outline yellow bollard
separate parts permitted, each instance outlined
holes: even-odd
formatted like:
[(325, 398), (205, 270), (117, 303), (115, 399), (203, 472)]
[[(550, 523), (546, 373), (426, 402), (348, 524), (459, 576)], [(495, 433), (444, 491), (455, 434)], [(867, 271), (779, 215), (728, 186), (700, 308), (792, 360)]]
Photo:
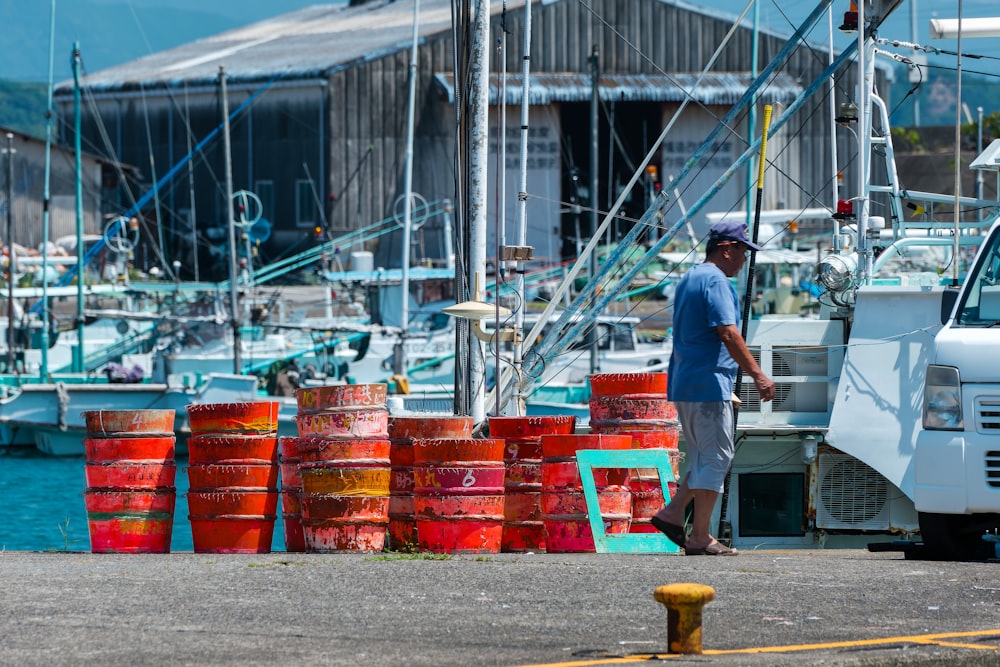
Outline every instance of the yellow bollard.
[(705, 585), (690, 583), (680, 583), (658, 587), (654, 593), (654, 598), (668, 609), (667, 635), (668, 634), (668, 653), (689, 654), (702, 654), (702, 607), (716, 598), (714, 589)]

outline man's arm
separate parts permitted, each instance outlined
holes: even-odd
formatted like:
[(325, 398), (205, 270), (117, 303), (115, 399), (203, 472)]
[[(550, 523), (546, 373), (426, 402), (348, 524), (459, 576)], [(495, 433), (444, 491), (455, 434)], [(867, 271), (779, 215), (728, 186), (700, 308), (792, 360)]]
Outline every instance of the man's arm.
[(734, 325), (724, 325), (716, 327), (718, 335), (730, 354), (744, 372), (753, 379), (761, 401), (771, 401), (775, 395), (775, 384), (761, 369), (749, 350), (738, 328)]

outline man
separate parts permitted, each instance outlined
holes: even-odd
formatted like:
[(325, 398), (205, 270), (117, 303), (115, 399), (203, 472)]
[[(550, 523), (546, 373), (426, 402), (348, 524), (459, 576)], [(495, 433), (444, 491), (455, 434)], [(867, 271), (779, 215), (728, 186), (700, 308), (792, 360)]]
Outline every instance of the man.
[[(761, 401), (771, 401), (775, 393), (775, 384), (763, 372), (748, 350), (739, 328), (740, 312), (737, 294), (729, 279), (740, 273), (751, 251), (763, 249), (749, 240), (746, 224), (724, 221), (710, 228), (705, 262), (690, 269), (679, 283), (675, 297), (673, 324), (673, 346), (668, 368), (668, 398), (676, 405), (686, 445), (688, 469), (672, 500), (651, 519), (652, 524), (685, 551), (686, 555), (736, 555), (738, 551), (723, 545), (711, 535), (709, 526), (712, 513), (735, 454), (733, 390), (738, 367), (754, 381)], [(685, 536), (684, 515), (687, 505), (693, 501), (694, 513), (690, 535)]]

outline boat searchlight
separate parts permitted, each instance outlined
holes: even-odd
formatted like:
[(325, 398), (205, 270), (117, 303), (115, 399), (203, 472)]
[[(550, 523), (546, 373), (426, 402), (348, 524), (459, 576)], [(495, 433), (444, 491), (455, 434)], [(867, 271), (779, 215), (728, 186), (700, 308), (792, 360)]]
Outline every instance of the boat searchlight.
[(852, 253), (847, 254), (830, 254), (823, 258), (817, 266), (816, 270), (818, 282), (830, 292), (841, 292), (852, 287), (854, 280), (854, 273), (857, 268), (857, 257)]
[(514, 340), (514, 330), (509, 327), (502, 328), (497, 337), (497, 332), (489, 333), (482, 329), (482, 320), (496, 317), (503, 318), (509, 317), (512, 313), (509, 309), (498, 305), (476, 300), (470, 300), (444, 308), (443, 312), (451, 316), (472, 321), (472, 331), (477, 338), (485, 342), (492, 342), (497, 338), (501, 340)]

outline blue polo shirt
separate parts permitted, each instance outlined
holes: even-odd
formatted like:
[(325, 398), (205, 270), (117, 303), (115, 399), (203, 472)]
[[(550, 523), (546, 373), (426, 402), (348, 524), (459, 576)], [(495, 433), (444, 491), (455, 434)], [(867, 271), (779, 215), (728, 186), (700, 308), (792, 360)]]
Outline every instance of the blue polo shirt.
[(672, 351), (668, 368), (668, 399), (678, 402), (704, 402), (730, 400), (738, 368), (716, 331), (717, 326), (737, 324), (739, 309), (737, 293), (727, 276), (713, 263), (701, 263), (687, 271), (676, 289), (672, 329)]

